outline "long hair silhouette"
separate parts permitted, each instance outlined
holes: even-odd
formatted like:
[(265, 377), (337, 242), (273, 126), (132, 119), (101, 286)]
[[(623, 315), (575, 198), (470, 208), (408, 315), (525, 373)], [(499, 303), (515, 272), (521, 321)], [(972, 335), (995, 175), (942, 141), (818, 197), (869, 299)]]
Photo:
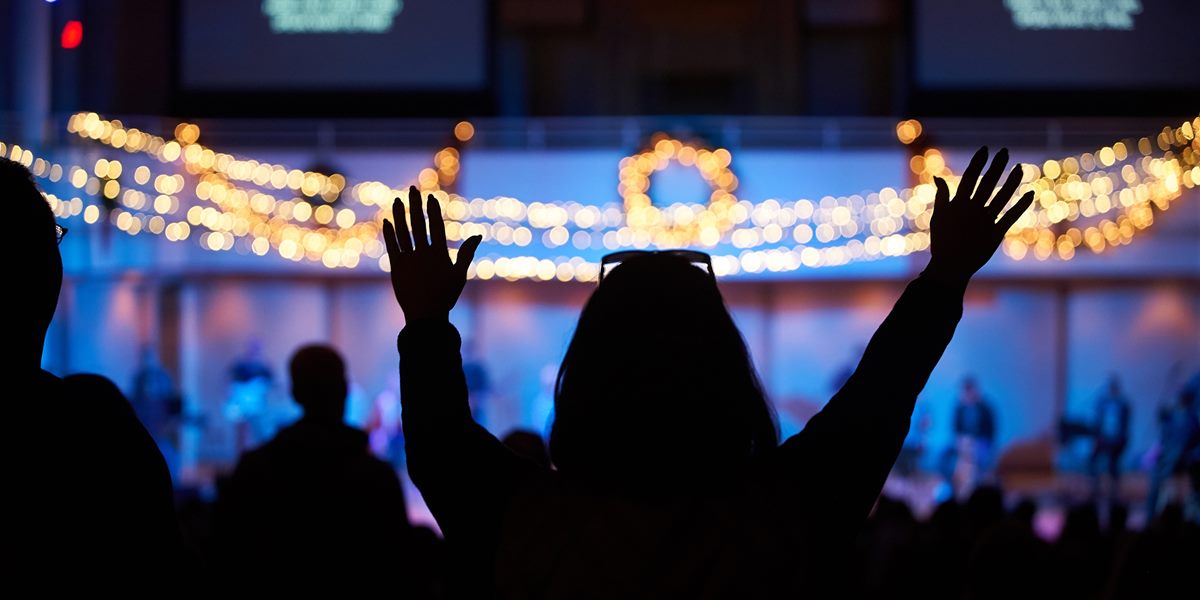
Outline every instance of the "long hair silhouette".
[(744, 342), (712, 277), (683, 258), (665, 253), (647, 253), (620, 263), (606, 276), (586, 303), (560, 369), (555, 392), (555, 417), (549, 441), (552, 462), (563, 474), (608, 479), (658, 480), (700, 474), (712, 477), (713, 469), (732, 468), (778, 444), (777, 426)]

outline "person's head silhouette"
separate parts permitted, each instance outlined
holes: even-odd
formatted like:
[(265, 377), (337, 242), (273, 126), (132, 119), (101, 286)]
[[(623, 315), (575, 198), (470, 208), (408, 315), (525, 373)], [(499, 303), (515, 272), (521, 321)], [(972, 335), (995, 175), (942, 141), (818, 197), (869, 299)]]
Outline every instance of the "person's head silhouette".
[(545, 443), (542, 436), (532, 431), (517, 429), (506, 434), (501, 441), (508, 449), (518, 456), (526, 459), (541, 467), (546, 468), (550, 466)]
[(20, 289), (6, 295), (12, 323), (16, 329), (17, 349), (23, 369), (39, 369), (46, 334), (54, 314), (62, 284), (63, 266), (57, 245), (59, 238), (58, 229), (52, 211), (34, 182), (31, 173), (18, 163), (0, 157), (0, 195), (6, 208), (10, 211), (13, 237), (11, 246), (20, 252), (19, 260), (11, 261), (10, 281), (19, 284)]
[(969, 405), (975, 405), (980, 399), (980, 393), (976, 379), (973, 376), (969, 375), (963, 378), (960, 398), (962, 403)]
[(337, 351), (329, 346), (319, 345), (309, 345), (299, 349), (293, 356), (290, 363), (290, 373), (293, 399), (304, 409), (304, 418), (311, 421), (327, 423), (342, 423), (348, 391), (344, 362)]
[(711, 275), (696, 267), (684, 257), (663, 253), (648, 253), (627, 259), (606, 275), (585, 306), (561, 366), (555, 392), (555, 417), (550, 438), (550, 457), (560, 472), (614, 480), (664, 481), (679, 476), (699, 475), (741, 462), (776, 445), (778, 435), (771, 412), (743, 340)]
[(1190, 408), (1196, 404), (1197, 398), (1200, 398), (1200, 373), (1196, 373), (1185, 384), (1179, 395), (1179, 401), (1180, 405), (1186, 408)]
[(1108, 394), (1113, 397), (1118, 397), (1122, 395), (1122, 387), (1120, 377), (1114, 373), (1109, 375), (1108, 384)]

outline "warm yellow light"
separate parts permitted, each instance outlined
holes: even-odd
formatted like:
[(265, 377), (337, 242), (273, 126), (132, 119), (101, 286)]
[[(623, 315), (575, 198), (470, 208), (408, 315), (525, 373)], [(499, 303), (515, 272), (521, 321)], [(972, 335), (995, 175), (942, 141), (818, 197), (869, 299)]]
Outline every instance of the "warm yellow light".
[(73, 167), (70, 176), (70, 184), (76, 188), (82, 188), (86, 184), (88, 176), (87, 172), (77, 167)]
[(1046, 177), (1052, 180), (1056, 179), (1060, 176), (1062, 171), (1058, 162), (1054, 160), (1046, 160), (1042, 167), (1042, 171)]
[[(503, 245), (529, 245), (536, 234), (548, 248), (571, 243), (577, 248), (714, 246), (724, 240), (748, 252), (714, 261), (725, 273), (793, 270), (801, 266), (839, 265), (862, 257), (899, 256), (927, 249), (934, 174), (954, 178), (936, 148), (911, 158), (908, 165), (921, 183), (903, 190), (884, 188), (877, 193), (822, 199), (818, 207), (809, 201), (752, 203), (733, 196), (738, 179), (728, 168), (733, 158), (727, 149), (702, 150), (664, 135), (655, 135), (652, 149), (620, 160), (618, 189), (626, 209), (586, 207), (573, 203), (524, 203), (514, 198), (464, 199), (441, 190), (459, 171), (459, 155), (453, 148), (442, 148), (418, 178), (425, 190), (436, 195), (448, 218), (447, 237), (456, 241), (478, 232)], [(191, 222), (211, 229), (201, 240), (204, 248), (230, 250), (238, 239), (252, 234), (252, 252), (289, 241), (291, 260), (321, 260), (332, 266), (354, 267), (363, 253), (374, 259), (385, 255), (377, 238), (382, 211), (360, 224), (353, 210), (294, 200), (278, 202), (269, 195), (237, 185), (236, 180), (286, 187), (331, 203), (345, 185), (345, 179), (235, 158), (196, 145), (188, 123), (177, 128), (177, 143), (84, 113), (76, 113), (67, 124), (71, 132), (131, 152), (144, 152), (166, 162), (184, 156), (186, 174), (195, 177), (195, 198), (213, 205), (189, 207), (188, 222), (167, 223), (162, 216), (113, 211), (112, 222), (127, 233), (164, 233), (168, 239), (185, 239)], [(1084, 244), (1094, 252), (1126, 243), (1154, 222), (1154, 210), (1167, 210), (1185, 189), (1200, 183), (1200, 167), (1194, 137), (1200, 118), (1137, 141), (1142, 156), (1129, 161), (1125, 142), (1031, 166), (1022, 182), (1038, 193), (1038, 205), (1020, 219), (1004, 250), (1016, 259), (1032, 250), (1040, 261), (1055, 254), (1067, 260)], [(118, 186), (121, 162), (105, 158), (85, 169), (66, 165), (67, 181), (90, 195), (119, 198), (121, 206), (140, 212), (149, 204), (158, 212), (175, 212), (179, 202), (174, 195), (190, 184), (181, 173), (154, 178), (158, 197)], [(693, 203), (656, 208), (649, 197), (650, 176), (671, 161), (690, 162), (713, 188), (707, 206)], [(578, 257), (543, 262), (529, 256), (492, 262), (496, 277), (587, 280), (594, 268)], [(18, 146), (0, 146), (40, 178), (61, 179), (65, 168)], [(385, 200), (404, 193), (379, 182), (364, 182), (351, 187), (350, 199), (366, 205), (386, 206)], [(83, 216), (85, 222), (99, 222), (100, 208), (77, 199), (62, 200), (46, 195), (57, 217)], [(845, 241), (815, 249), (766, 247), (781, 242), (789, 229), (797, 243)], [(897, 123), (898, 133), (921, 135), (919, 122)], [(147, 167), (138, 166), (133, 179), (142, 186), (153, 177)], [(1061, 236), (1051, 233), (1052, 224), (1077, 224)], [(1116, 211), (1115, 215), (1091, 227), (1085, 220)], [(336, 230), (303, 225), (310, 219), (321, 225), (337, 222)], [(596, 231), (569, 231), (568, 225)]]
[(181, 148), (177, 141), (171, 141), (162, 146), (161, 151), (161, 156), (164, 161), (171, 162), (178, 160), (181, 153)]
[(471, 140), (475, 134), (475, 129), (472, 123), (464, 120), (456, 124), (454, 128), (454, 136), (461, 142), (465, 142)]
[(315, 209), (313, 216), (316, 222), (323, 225), (331, 222), (334, 217), (334, 211), (332, 207), (326, 204), (322, 204)]
[(900, 142), (907, 145), (912, 143), (918, 139), (922, 133), (923, 128), (921, 123), (915, 119), (907, 119), (896, 124), (896, 135)]
[(313, 210), (311, 204), (301, 201), (295, 204), (292, 209), (292, 217), (299, 222), (305, 222), (312, 216)]

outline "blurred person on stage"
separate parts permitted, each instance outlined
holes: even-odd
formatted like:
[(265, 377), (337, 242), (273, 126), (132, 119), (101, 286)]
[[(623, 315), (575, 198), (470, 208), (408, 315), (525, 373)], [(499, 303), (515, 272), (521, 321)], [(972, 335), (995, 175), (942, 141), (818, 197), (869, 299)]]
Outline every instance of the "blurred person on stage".
[(263, 358), (261, 342), (255, 338), (247, 343), (244, 353), (230, 367), (230, 377), (229, 396), (223, 411), (225, 418), (234, 428), (235, 452), (239, 455), (265, 441), (273, 432), (269, 403), (269, 398), (274, 382), (272, 370)]
[(529, 421), (532, 430), (536, 432), (544, 439), (548, 438), (553, 421), (554, 409), (554, 395), (557, 383), (558, 367), (557, 363), (546, 363), (539, 371), (539, 384), (538, 391), (530, 404), (529, 411)]
[(1151, 478), (1147, 495), (1146, 510), (1148, 517), (1158, 513), (1163, 490), (1173, 479), (1187, 479), (1184, 501), (1193, 520), (1200, 524), (1200, 372), (1186, 382), (1178, 394), (1176, 403), (1163, 409), (1160, 414), (1161, 437), (1158, 446), (1158, 455), (1152, 467)]
[(492, 391), (491, 377), (474, 341), (469, 341), (464, 344), (464, 355), (463, 367), (468, 393), (468, 399), (474, 421), (486, 425), (488, 405)]
[(954, 413), (954, 425), (956, 460), (953, 475), (953, 483), (956, 495), (964, 498), (989, 477), (993, 462), (995, 430), (995, 415), (990, 401), (983, 396), (974, 377), (968, 376), (963, 380)]
[(386, 388), (374, 397), (366, 429), (368, 433), (370, 447), (374, 455), (387, 462), (397, 469), (403, 469), (403, 439), (401, 423), (401, 408), (399, 394), (399, 377), (397, 372), (389, 372)]
[(1102, 486), (1103, 475), (1107, 474), (1109, 478), (1109, 499), (1115, 500), (1119, 494), (1121, 469), (1120, 462), (1128, 443), (1131, 414), (1131, 404), (1125, 396), (1119, 379), (1115, 374), (1110, 377), (1103, 394), (1096, 401), (1094, 418), (1092, 427), (1093, 439), (1093, 449), (1089, 462), (1089, 470), (1093, 479), (1096, 498), (1103, 497)]
[(179, 430), (182, 414), (182, 399), (173, 379), (163, 366), (152, 344), (144, 344), (139, 354), (139, 364), (134, 376), (130, 401), (139, 419), (151, 434), (163, 455), (172, 474), (173, 481), (178, 479), (179, 461)]
[(902, 476), (911, 477), (918, 475), (921, 471), (923, 461), (927, 447), (928, 432), (932, 427), (932, 418), (919, 403), (914, 410), (910, 423), (909, 431), (904, 440), (896, 465), (896, 473)]

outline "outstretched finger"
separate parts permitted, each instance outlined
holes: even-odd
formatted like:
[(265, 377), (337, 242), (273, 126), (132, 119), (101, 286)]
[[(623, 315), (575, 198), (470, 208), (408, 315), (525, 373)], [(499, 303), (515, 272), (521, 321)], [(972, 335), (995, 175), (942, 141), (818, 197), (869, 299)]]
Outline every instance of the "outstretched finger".
[(397, 243), (397, 255), (401, 251), (413, 251), (412, 241), (406, 219), (406, 212), (404, 202), (399, 198), (395, 198), (392, 207), (393, 241)]
[(987, 203), (998, 183), (1008, 162), (1008, 152), (1006, 148), (1002, 148), (994, 157), (991, 165), (981, 179), (975, 193), (972, 197), (977, 206), (982, 207)]
[(445, 225), (440, 210), (440, 203), (431, 193), (427, 199), (427, 208), (429, 220), (430, 243), (432, 249), (436, 252), (443, 254), (447, 254), (447, 249)]
[(400, 248), (396, 240), (396, 231), (390, 220), (384, 218), (382, 226), (382, 232), (386, 249), (390, 263), (396, 263), (401, 252)]
[(988, 215), (994, 220), (997, 218), (1021, 183), (1023, 171), (1019, 164), (1013, 168), (1005, 182), (999, 191), (986, 207)]
[(986, 146), (981, 146), (973, 156), (967, 168), (960, 179), (956, 192), (953, 199), (957, 201), (970, 198), (974, 190), (977, 180), (987, 161), (988, 151)]
[(999, 231), (1002, 237), (1030, 207), (1035, 196), (1034, 192), (1031, 190), (1024, 194), (1021, 198), (1014, 206), (1004, 213), (998, 223)]
[(950, 193), (948, 185), (944, 179), (940, 177), (934, 177), (934, 181), (936, 189), (934, 201), (934, 215), (939, 214), (939, 211), (943, 211), (949, 205), (950, 197)]
[(409, 208), (411, 219), (414, 248), (419, 251), (429, 246), (423, 206), (419, 191), (415, 186), (410, 186), (409, 193)]
[(460, 247), (457, 256), (457, 260), (455, 264), (456, 268), (464, 278), (468, 269), (482, 240), (482, 235), (475, 235), (468, 238)]

